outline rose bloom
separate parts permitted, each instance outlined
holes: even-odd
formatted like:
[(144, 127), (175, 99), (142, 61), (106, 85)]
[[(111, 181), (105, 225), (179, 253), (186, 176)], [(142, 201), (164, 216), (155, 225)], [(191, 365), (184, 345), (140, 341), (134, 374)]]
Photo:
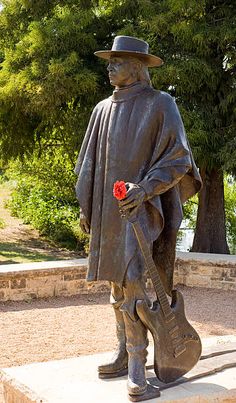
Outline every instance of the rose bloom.
[(113, 193), (114, 197), (118, 200), (122, 200), (126, 197), (127, 193), (127, 191), (126, 186), (124, 181), (116, 181), (114, 184), (113, 189)]

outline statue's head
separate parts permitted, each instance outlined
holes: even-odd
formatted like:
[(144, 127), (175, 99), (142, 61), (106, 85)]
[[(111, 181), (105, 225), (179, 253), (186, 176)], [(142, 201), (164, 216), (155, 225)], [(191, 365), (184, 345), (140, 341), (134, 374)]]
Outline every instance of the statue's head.
[(120, 57), (110, 57), (109, 62), (107, 69), (109, 73), (109, 79), (112, 86), (118, 87), (122, 87), (130, 85), (138, 81), (145, 81), (150, 85), (150, 79), (148, 69), (139, 59), (127, 56)]
[(95, 55), (104, 59), (109, 60), (108, 68), (110, 82), (113, 86), (120, 87), (126, 86), (138, 81), (145, 81), (150, 83), (150, 80), (148, 71), (148, 67), (155, 67), (160, 66), (164, 63), (159, 57), (149, 54), (149, 46), (147, 42), (133, 37), (125, 36), (117, 36), (114, 40), (113, 45), (111, 50), (97, 51)]

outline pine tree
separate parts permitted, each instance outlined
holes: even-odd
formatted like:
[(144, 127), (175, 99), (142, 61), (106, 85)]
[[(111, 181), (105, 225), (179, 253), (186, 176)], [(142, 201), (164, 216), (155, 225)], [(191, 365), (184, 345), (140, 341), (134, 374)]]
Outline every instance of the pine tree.
[(1, 156), (7, 159), (31, 154), (37, 145), (43, 153), (43, 148), (54, 145), (60, 146), (64, 144), (72, 155), (77, 152), (83, 137), (86, 125), (92, 106), (98, 97), (97, 90), (98, 75), (94, 67), (94, 59), (93, 53), (97, 48), (95, 31), (96, 17), (92, 2), (87, 0), (74, 1), (20, 0), (3, 0), (3, 8), (0, 13), (0, 31), (1, 59), (0, 82), (0, 130)]
[[(203, 181), (203, 188), (199, 195), (199, 204), (196, 228), (192, 251), (219, 253), (229, 253), (226, 237), (223, 176), (225, 171), (234, 172), (236, 167), (236, 159), (232, 160), (230, 150), (236, 141), (235, 135), (236, 121), (236, 93), (235, 89), (236, 51), (235, 47), (236, 27), (236, 10), (231, 1), (209, 0), (197, 2), (180, 0), (176, 1), (169, 0), (168, 5), (168, 10), (154, 18), (150, 29), (152, 29), (154, 21), (158, 28), (157, 37), (164, 46), (167, 57), (166, 67), (161, 71), (157, 72), (154, 81), (167, 85), (166, 79), (168, 78), (172, 93), (180, 104), (190, 139)], [(166, 32), (161, 32), (161, 24), (163, 22), (168, 25)]]

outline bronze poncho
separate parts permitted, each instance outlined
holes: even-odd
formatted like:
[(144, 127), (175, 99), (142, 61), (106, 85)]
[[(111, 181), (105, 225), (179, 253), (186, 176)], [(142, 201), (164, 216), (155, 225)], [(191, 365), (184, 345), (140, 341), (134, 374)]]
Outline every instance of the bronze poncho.
[(166, 93), (155, 90), (146, 84), (139, 82), (134, 85), (123, 89), (115, 90), (112, 96), (99, 103), (93, 111), (81, 149), (75, 171), (78, 176), (76, 187), (76, 193), (81, 208), (91, 226), (89, 265), (87, 277), (88, 281), (99, 280), (108, 280), (122, 284), (126, 270), (130, 261), (138, 249), (137, 242), (130, 223), (120, 217), (118, 209), (117, 201), (113, 196), (113, 183), (118, 180), (140, 184), (146, 192), (149, 198), (142, 206), (139, 211), (139, 219), (147, 239), (153, 247), (153, 257), (162, 277), (166, 289), (168, 293), (172, 287), (172, 282), (175, 254), (176, 235), (182, 219), (182, 203), (197, 192), (201, 186), (201, 180), (193, 160), (186, 138), (182, 121), (177, 107), (172, 97)]

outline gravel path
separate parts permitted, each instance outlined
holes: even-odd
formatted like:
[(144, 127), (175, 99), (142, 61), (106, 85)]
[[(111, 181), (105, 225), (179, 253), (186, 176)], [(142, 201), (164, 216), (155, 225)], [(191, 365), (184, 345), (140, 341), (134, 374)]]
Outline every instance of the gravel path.
[[(42, 300), (35, 300), (31, 302), (12, 302), (0, 303), (0, 367), (7, 367), (35, 362), (61, 359), (112, 350), (115, 346), (116, 339), (114, 318), (112, 310), (109, 304), (109, 294), (91, 294), (65, 298), (61, 297)], [(201, 337), (220, 335), (236, 334), (236, 317), (235, 313), (236, 299), (236, 292), (197, 288), (181, 287), (184, 296), (186, 308), (186, 314), (189, 320), (199, 333)]]

